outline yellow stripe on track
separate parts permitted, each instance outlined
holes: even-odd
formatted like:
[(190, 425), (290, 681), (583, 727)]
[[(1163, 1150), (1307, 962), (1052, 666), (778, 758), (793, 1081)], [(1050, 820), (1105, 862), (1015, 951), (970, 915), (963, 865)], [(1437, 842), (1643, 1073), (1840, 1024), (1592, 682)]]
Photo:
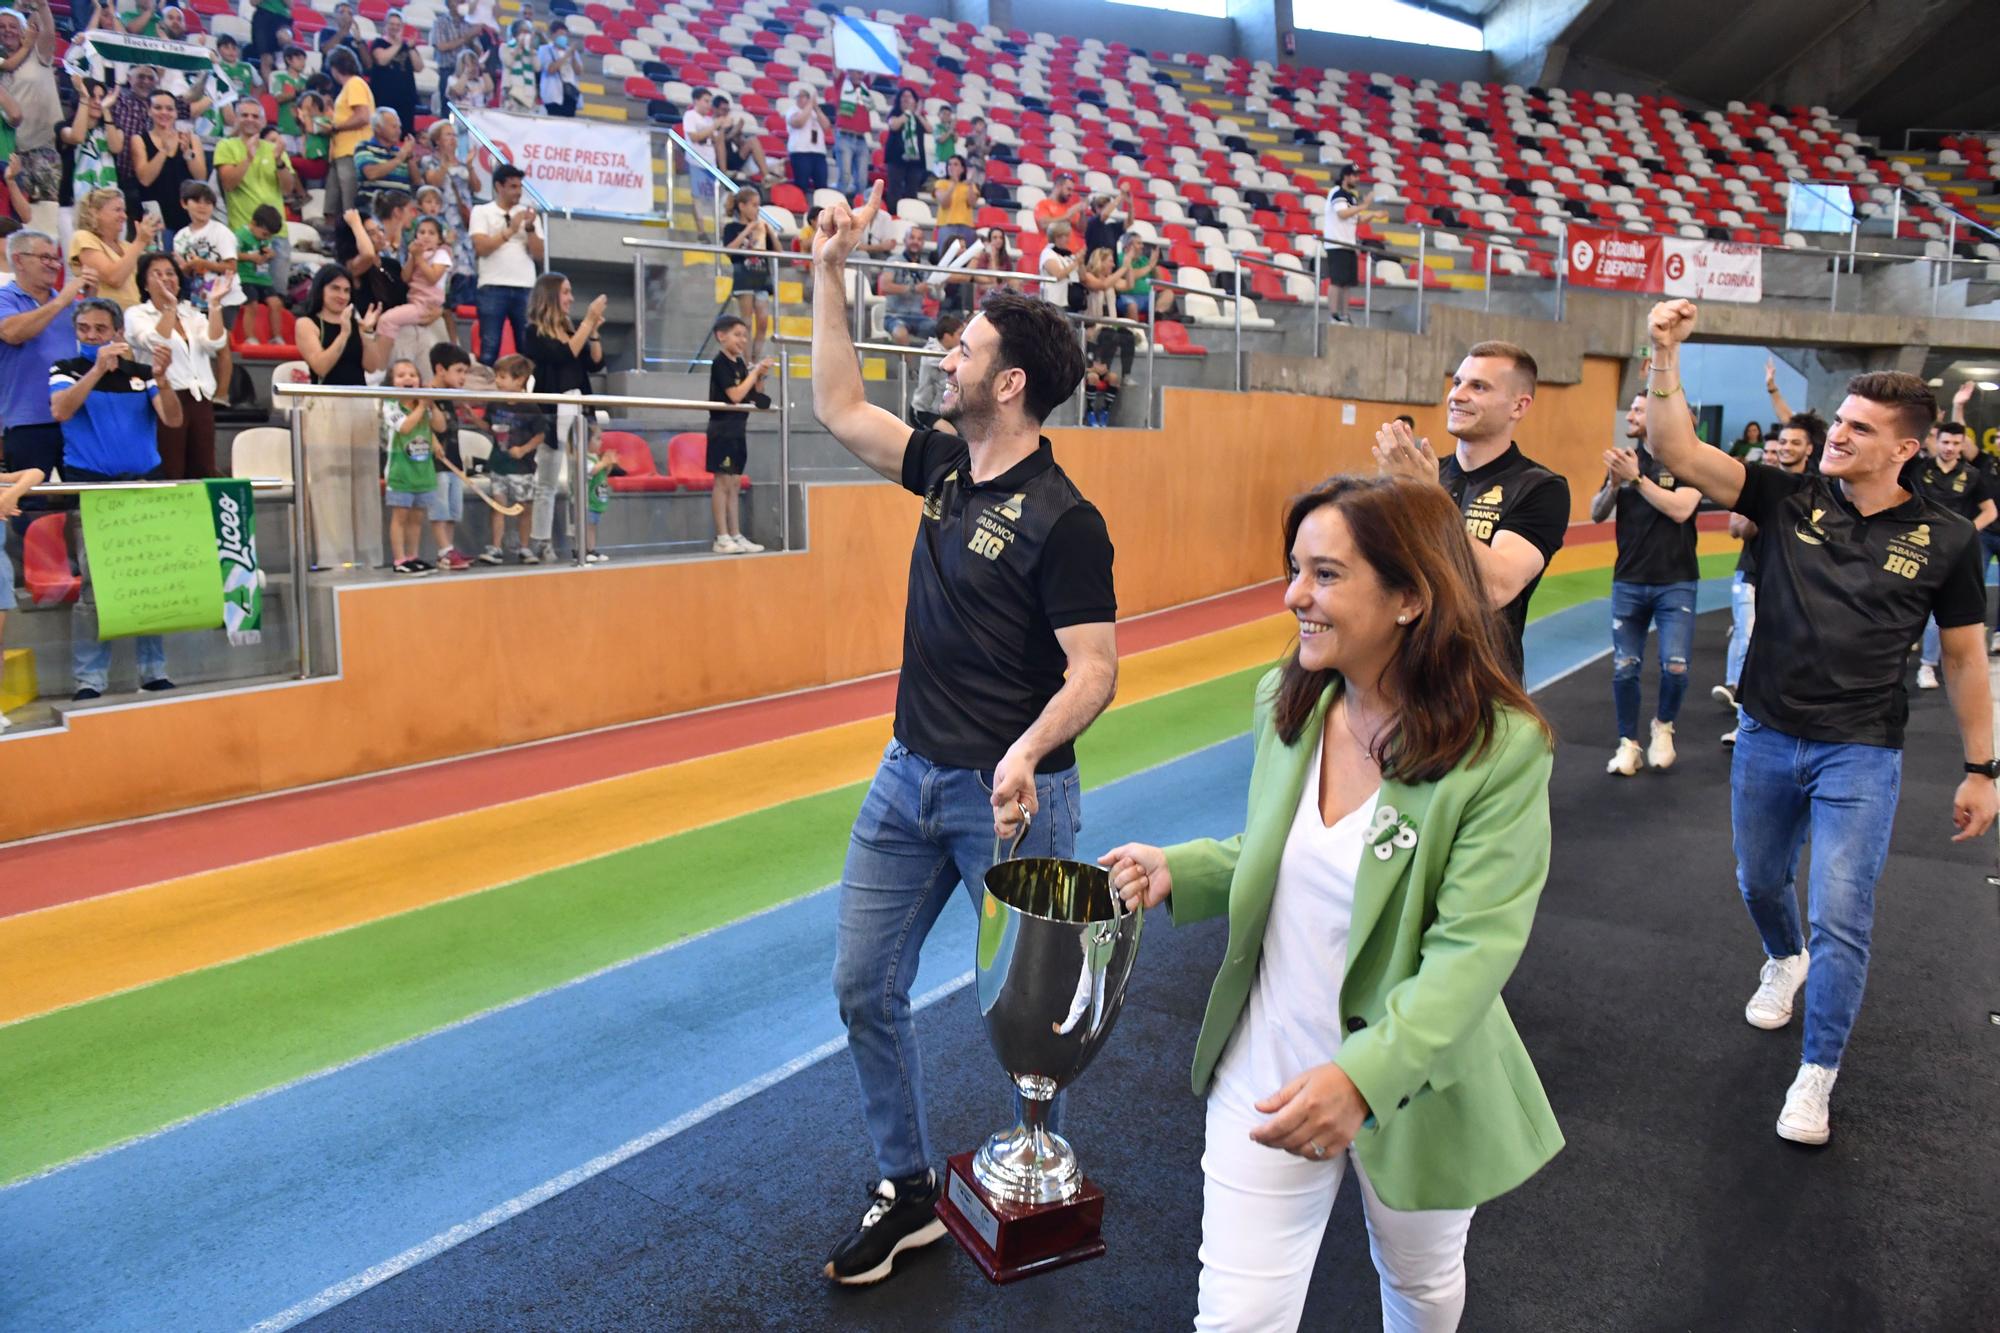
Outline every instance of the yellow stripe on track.
[[(1552, 575), (1613, 567), (1616, 555), (1615, 541), (1603, 540), (1575, 546), (1564, 546), (1550, 562), (1546, 572)], [(1697, 555), (1707, 555), (1740, 550), (1741, 542), (1722, 531), (1703, 531), (1698, 534)]]
[[(0, 997), (0, 1023), (7, 1023), (484, 890), (869, 778), (891, 732), (884, 715), (506, 803), (0, 920), (0, 973), (9, 979)], [(1118, 706), (1126, 706), (1278, 658), (1293, 634), (1294, 618), (1282, 614), (1122, 659)]]

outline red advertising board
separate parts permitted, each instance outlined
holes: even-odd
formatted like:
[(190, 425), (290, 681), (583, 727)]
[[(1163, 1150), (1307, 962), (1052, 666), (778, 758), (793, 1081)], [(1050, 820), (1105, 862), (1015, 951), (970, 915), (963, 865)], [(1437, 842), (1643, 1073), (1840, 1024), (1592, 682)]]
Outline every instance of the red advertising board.
[(1635, 293), (1661, 292), (1664, 288), (1661, 239), (1655, 235), (1573, 225), (1568, 230), (1568, 279), (1573, 285)]

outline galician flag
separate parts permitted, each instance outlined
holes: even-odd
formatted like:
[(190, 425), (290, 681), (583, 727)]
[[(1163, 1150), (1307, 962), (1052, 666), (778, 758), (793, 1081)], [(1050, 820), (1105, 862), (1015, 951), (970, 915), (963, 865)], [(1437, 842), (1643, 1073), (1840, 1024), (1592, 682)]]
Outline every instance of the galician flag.
[(832, 30), (834, 39), (834, 60), (836, 69), (901, 77), (902, 70), (899, 35), (893, 25), (843, 15), (836, 15)]

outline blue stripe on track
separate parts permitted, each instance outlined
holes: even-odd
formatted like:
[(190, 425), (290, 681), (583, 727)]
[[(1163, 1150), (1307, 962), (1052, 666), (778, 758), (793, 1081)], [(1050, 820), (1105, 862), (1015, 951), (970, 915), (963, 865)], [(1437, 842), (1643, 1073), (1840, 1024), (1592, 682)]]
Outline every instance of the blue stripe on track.
[[(0, 1260), (7, 1269), (6, 1328), (136, 1330), (241, 1327), (284, 1312), (286, 1324), (371, 1285), (504, 1219), (508, 1205), (590, 1174), (582, 1165), (728, 1103), (786, 1066), (837, 1049), (844, 1036), (829, 995), (836, 894), (825, 889), (763, 914), (360, 1061), (336, 1072), (197, 1119), (160, 1135), (0, 1193)], [(1090, 791), (1086, 799), (1089, 830), (1079, 849), (1090, 856), (1120, 840), (1164, 842), (1237, 831), (1252, 751), (1245, 736)], [(1560, 611), (1529, 627), (1527, 676), (1538, 687), (1608, 653), (1607, 604), (1601, 600)], [(940, 919), (925, 949), (914, 994), (949, 988), (973, 953), (970, 899), (959, 897)], [(1727, 582), (1703, 584), (1701, 607), (1728, 606)]]
[[(381, 1055), (0, 1194), (9, 1328), (120, 1330), (245, 1327), (456, 1227), (844, 1035), (829, 992), (837, 894), (825, 889), (752, 919)], [(1241, 823), (1251, 748), (1242, 736), (1089, 792), (1085, 808), (1092, 827), (1157, 841), (1233, 833)], [(929, 937), (913, 994), (933, 990), (964, 971), (974, 952), (973, 909), (959, 894)], [(1114, 843), (1108, 837), (1080, 845), (1092, 856)]]

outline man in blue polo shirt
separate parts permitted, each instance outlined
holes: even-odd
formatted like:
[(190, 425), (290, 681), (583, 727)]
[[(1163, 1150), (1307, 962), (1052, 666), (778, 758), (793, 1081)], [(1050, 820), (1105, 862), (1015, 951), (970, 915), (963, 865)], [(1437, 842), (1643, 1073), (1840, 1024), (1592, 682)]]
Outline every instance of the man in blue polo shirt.
[[(161, 344), (149, 365), (130, 360), (131, 349), (119, 336), (119, 307), (104, 298), (92, 298), (78, 304), (73, 319), (75, 355), (54, 361), (47, 369), (48, 410), (62, 430), (63, 479), (73, 482), (107, 482), (145, 479), (160, 468), (156, 422), (178, 427), (182, 418), (178, 396), (158, 391), (171, 351)], [(78, 549), (83, 588), (71, 616), (74, 701), (99, 698), (107, 687), (111, 648), (99, 638), (93, 585), (89, 577), (87, 541), (78, 522)], [(149, 634), (135, 639), (141, 688), (150, 691), (169, 690), (163, 638)]]
[(55, 285), (62, 269), (57, 240), (43, 232), (26, 228), (7, 237), (7, 253), (16, 281), (0, 290), (0, 428), (4, 428), (4, 456), (6, 470), (38, 469), (48, 475), (61, 467), (62, 432), (51, 415), (47, 379), (52, 362), (75, 353), (75, 341), (67, 313), (74, 302), (91, 291), (87, 273), (76, 267), (60, 290)]

